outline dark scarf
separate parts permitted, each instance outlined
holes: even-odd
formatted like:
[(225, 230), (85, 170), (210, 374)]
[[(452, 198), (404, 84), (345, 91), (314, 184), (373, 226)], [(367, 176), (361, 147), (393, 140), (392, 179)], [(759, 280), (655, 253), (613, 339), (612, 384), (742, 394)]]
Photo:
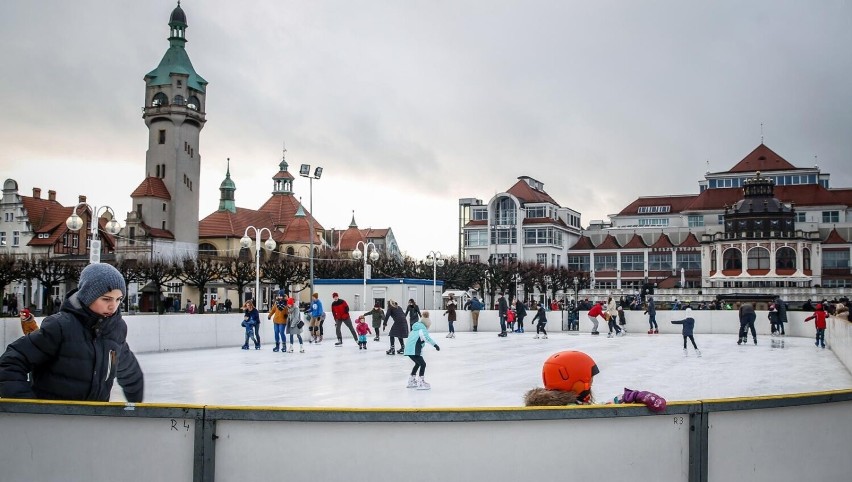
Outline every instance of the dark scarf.
[(286, 306), (287, 308), (287, 303), (286, 299), (282, 299), (281, 301), (276, 300), (275, 306), (279, 311), (283, 311)]

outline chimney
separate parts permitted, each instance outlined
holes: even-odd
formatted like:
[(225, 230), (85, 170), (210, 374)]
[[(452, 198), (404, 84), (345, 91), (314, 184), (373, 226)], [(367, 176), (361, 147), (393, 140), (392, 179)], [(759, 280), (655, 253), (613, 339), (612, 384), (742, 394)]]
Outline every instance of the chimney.
[(34, 187), (33, 190), (33, 197), (37, 199), (40, 199), (41, 191), (41, 189), (36, 187)]
[(86, 197), (85, 195), (79, 195), (78, 198), (78, 203), (85, 203), (87, 198)]
[(51, 201), (56, 201), (56, 191), (54, 190), (49, 190), (48, 193), (48, 199)]

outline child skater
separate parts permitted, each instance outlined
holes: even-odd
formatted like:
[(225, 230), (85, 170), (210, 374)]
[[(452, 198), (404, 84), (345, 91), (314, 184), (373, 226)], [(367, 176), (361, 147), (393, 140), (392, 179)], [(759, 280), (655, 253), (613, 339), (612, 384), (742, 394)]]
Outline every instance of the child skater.
[(537, 303), (537, 310), (532, 322), (537, 322), (536, 327), (536, 335), (532, 338), (537, 339), (541, 338), (544, 339), (548, 338), (545, 328), (547, 322), (546, 315), (546, 311), (542, 303)]
[(454, 324), (457, 319), (456, 304), (451, 294), (450, 298), (447, 304), (447, 310), (442, 314), (448, 317), (448, 334), (445, 336), (448, 338), (455, 338)]
[[(545, 388), (535, 388), (528, 391), (524, 397), (525, 406), (556, 406), (594, 403), (591, 388), (593, 381), (593, 377), (599, 373), (599, 369), (593, 359), (585, 353), (577, 351), (562, 351), (551, 356), (545, 361), (542, 371), (542, 378)], [(614, 403), (644, 403), (652, 412), (663, 412), (666, 407), (665, 399), (656, 394), (646, 391), (638, 391), (625, 388), (622, 396), (614, 399)]]
[(28, 334), (38, 330), (38, 325), (34, 317), (31, 313), (29, 309), (24, 308), (19, 312), (20, 318), (22, 331), (24, 336), (28, 335)]
[(825, 349), (825, 330), (827, 325), (826, 322), (827, 315), (822, 303), (818, 303), (813, 314), (804, 320), (806, 322), (812, 319), (815, 319), (816, 335), (816, 339), (815, 346)]
[(358, 342), (359, 350), (363, 349), (366, 350), (367, 348), (367, 334), (372, 334), (370, 327), (366, 323), (364, 315), (357, 316), (355, 328), (358, 336)]
[(425, 382), (424, 378), (426, 363), (421, 353), (423, 347), (426, 342), (430, 343), (438, 352), (440, 349), (436, 342), (430, 336), (428, 330), (431, 324), (430, 316), (428, 311), (423, 311), (421, 315), (421, 319), (414, 323), (406, 341), (404, 349), (404, 355), (408, 356), (415, 364), (411, 371), (410, 377), (408, 381), (407, 388), (415, 388), (419, 390), (427, 390), (431, 388), (430, 384)]
[(260, 347), (258, 340), (255, 338), (254, 329), (255, 324), (259, 322), (259, 313), (254, 307), (253, 303), (250, 300), (245, 302), (244, 307), (244, 320), (241, 325), (245, 328), (245, 342), (241, 349), (248, 350), (250, 345), (248, 343), (250, 339), (255, 344), (255, 348), (259, 351)]
[(685, 313), (687, 317), (682, 320), (674, 320), (670, 322), (673, 324), (679, 324), (683, 325), (682, 333), (683, 337), (683, 354), (685, 358), (687, 355), (687, 339), (690, 340), (696, 352), (698, 357), (701, 357), (701, 353), (697, 346), (693, 335), (693, 331), (695, 320), (691, 316), (692, 309), (687, 306)]

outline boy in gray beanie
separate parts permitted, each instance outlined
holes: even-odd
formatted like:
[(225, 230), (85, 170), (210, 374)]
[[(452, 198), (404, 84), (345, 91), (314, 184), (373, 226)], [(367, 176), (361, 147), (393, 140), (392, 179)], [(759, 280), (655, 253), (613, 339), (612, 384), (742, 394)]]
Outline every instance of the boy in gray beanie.
[[(15, 398), (93, 401), (109, 401), (113, 382), (117, 380), (123, 389), (126, 400), (130, 402), (141, 402), (143, 398), (144, 377), (135, 356), (126, 342), (127, 326), (121, 315), (119, 307), (126, 293), (126, 285), (121, 273), (109, 264), (90, 264), (81, 272), (78, 289), (68, 294), (59, 312), (44, 319), (40, 329), (13, 342), (0, 358), (0, 397)], [(31, 384), (27, 378), (28, 373), (32, 373)]]

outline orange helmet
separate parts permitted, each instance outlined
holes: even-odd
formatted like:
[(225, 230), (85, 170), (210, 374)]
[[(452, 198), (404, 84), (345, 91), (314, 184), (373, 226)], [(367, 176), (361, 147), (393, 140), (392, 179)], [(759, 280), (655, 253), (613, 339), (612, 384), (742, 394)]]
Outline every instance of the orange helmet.
[(593, 377), (599, 373), (599, 369), (593, 359), (585, 353), (577, 351), (563, 351), (550, 356), (543, 365), (542, 376), (545, 388), (549, 390), (572, 391), (576, 393), (579, 401), (587, 402), (590, 398)]

